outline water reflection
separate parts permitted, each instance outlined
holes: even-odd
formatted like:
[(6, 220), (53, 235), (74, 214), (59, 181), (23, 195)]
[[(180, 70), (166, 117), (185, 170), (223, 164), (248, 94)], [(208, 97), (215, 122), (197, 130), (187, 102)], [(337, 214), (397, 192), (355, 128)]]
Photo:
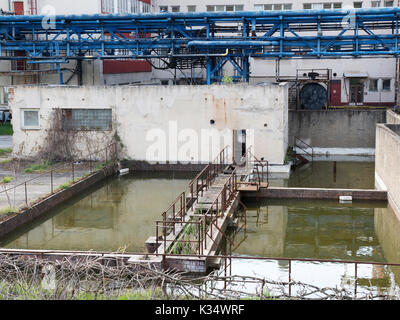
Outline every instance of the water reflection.
[(289, 179), (271, 179), (271, 186), (278, 187), (295, 187), (318, 188), (337, 188), (374, 189), (374, 184), (375, 162), (338, 161), (315, 161), (312, 163), (306, 164), (306, 165), (295, 170), (292, 170)]
[(253, 201), (245, 203), (248, 207), (247, 216), (248, 226), (246, 234), (242, 234), (248, 239), (235, 248), (236, 253), (260, 256), (275, 256), (292, 258), (333, 259), (368, 261), (384, 261), (384, 255), (374, 229), (374, 204), (359, 204), (341, 205), (335, 202), (319, 201), (286, 201), (282, 204), (277, 201)]
[[(234, 254), (239, 257), (260, 256), (294, 258), (327, 259), (400, 263), (400, 238), (399, 233), (400, 221), (391, 208), (385, 203), (367, 203), (363, 202), (345, 205), (336, 202), (320, 201), (252, 201), (245, 202), (248, 207), (248, 225), (247, 232), (242, 232), (235, 237), (236, 243)], [(291, 275), (294, 280), (323, 287), (343, 287), (352, 292), (354, 288), (355, 264), (323, 263), (295, 261), (291, 266)], [(400, 267), (390, 267), (378, 265), (357, 265), (357, 294), (365, 293), (372, 289), (376, 293), (399, 293), (400, 275)], [(288, 281), (289, 265), (288, 261), (260, 260), (244, 260), (240, 259), (232, 259), (232, 274), (257, 276), (282, 281)]]
[(144, 252), (144, 244), (148, 237), (153, 236), (155, 231), (155, 221), (160, 218), (162, 212), (187, 186), (193, 174), (137, 174), (107, 181), (96, 188), (87, 192), (79, 198), (69, 202), (49, 214), (46, 219), (37, 222), (13, 237), (3, 241), (1, 245), (10, 248), (41, 249), (76, 250), (115, 251), (122, 247), (126, 246), (127, 250), (133, 252)]

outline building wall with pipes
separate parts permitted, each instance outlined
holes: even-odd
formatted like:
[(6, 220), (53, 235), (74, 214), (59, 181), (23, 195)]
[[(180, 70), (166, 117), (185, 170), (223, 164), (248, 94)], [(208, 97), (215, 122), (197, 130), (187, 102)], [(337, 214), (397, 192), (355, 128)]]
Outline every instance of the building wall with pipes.
[[(152, 80), (152, 66), (146, 62), (133, 60), (127, 61), (109, 61), (105, 62), (96, 60), (92, 61), (83, 61), (80, 67), (76, 61), (71, 60), (60, 65), (63, 83), (70, 85), (84, 85), (123, 84), (149, 82)], [(150, 0), (87, 0), (83, 1), (75, 0), (68, 1), (58, 0), (26, 0), (22, 1), (4, 0), (0, 0), (0, 9), (10, 13), (30, 15), (35, 14), (47, 16), (51, 17), (51, 15), (117, 13), (148, 12), (152, 11)], [(29, 64), (23, 61), (19, 62), (4, 61), (0, 61), (0, 92), (8, 89), (5, 88), (12, 85), (35, 84), (60, 84), (60, 76), (56, 64)], [(7, 105), (6, 99), (2, 99), (2, 94), (0, 93), (0, 104)], [(82, 76), (79, 76), (79, 69), (82, 69)]]
[[(278, 79), (286, 81), (295, 79), (298, 69), (324, 69), (328, 68), (332, 70), (332, 80), (339, 84), (332, 88), (332, 95), (338, 95), (338, 98), (331, 98), (330, 105), (334, 106), (347, 105), (357, 105), (388, 106), (393, 105), (395, 100), (396, 58), (381, 59), (377, 58), (359, 59), (296, 59), (280, 60), (279, 65), (275, 59), (271, 60), (252, 58), (250, 62), (251, 73), (250, 78), (250, 83), (255, 84), (262, 82), (273, 82)], [(254, 10), (259, 11), (284, 10), (323, 9), (387, 7), (398, 6), (398, 1), (362, 1), (344, 0), (340, 1), (320, 0), (298, 0), (292, 1), (268, 0), (264, 1), (248, 0), (238, 0), (229, 2), (222, 0), (207, 1), (203, 0), (196, 1), (188, 0), (153, 0), (153, 6), (157, 12), (197, 12), (250, 11)], [(362, 87), (362, 96), (353, 102), (350, 94), (354, 89), (352, 82), (358, 81)], [(233, 75), (234, 70), (230, 68), (224, 68), (225, 75)], [(177, 76), (183, 78), (183, 73)]]
[[(251, 71), (250, 78), (250, 84), (256, 84), (262, 82), (274, 82), (278, 80), (288, 81), (296, 77), (297, 69), (324, 69), (329, 68), (332, 72), (332, 80), (330, 105), (337, 106), (352, 104), (354, 105), (389, 106), (394, 104), (395, 96), (396, 62), (394, 58), (380, 59), (376, 58), (348, 59), (320, 59), (304, 60), (298, 59), (281, 60), (278, 65), (275, 60), (267, 60), (252, 58), (250, 64)], [(14, 3), (23, 3), (23, 13), (28, 15), (36, 12), (40, 14), (85, 14), (108, 13), (157, 12), (165, 10), (172, 12), (181, 12), (263, 10), (275, 10), (328, 9), (357, 7), (368, 8), (372, 6), (388, 7), (399, 4), (396, 2), (383, 0), (379, 1), (353, 1), (347, 0), (331, 2), (326, 0), (294, 1), (290, 2), (274, 0), (261, 2), (253, 0), (233, 1), (227, 4), (224, 0), (205, 1), (179, 0), (155, 0), (151, 2), (147, 0), (87, 0), (83, 1), (73, 0), (68, 2), (61, 0), (25, 0), (21, 1), (7, 0), (0, 0), (0, 8), (6, 11), (16, 11)], [(105, 61), (82, 61), (82, 77), (78, 77), (77, 62), (71, 61), (61, 65), (64, 83), (70, 85), (106, 85), (148, 83), (168, 84), (177, 83), (201, 83), (205, 78), (205, 71), (200, 69), (189, 70), (157, 69), (157, 60), (153, 60), (154, 67), (144, 61)], [(0, 61), (0, 86), (6, 86), (17, 84), (60, 84), (60, 79), (55, 64), (26, 64), (7, 61)], [(352, 102), (352, 92), (357, 89), (352, 84), (356, 80), (362, 87), (362, 95)], [(231, 65), (224, 68), (225, 75), (233, 75), (234, 70)], [(0, 104), (7, 104), (4, 100), (0, 93)], [(11, 75), (6, 73), (12, 69)], [(19, 8), (17, 14), (21, 14)]]
[[(117, 137), (123, 143), (122, 157), (132, 160), (165, 163), (207, 163), (215, 158), (224, 146), (230, 146), (229, 152), (231, 157), (233, 148), (247, 149), (252, 146), (254, 155), (259, 159), (263, 158), (274, 164), (284, 164), (288, 143), (288, 112), (287, 85), (254, 86), (245, 85), (231, 86), (148, 86), (144, 87), (132, 86), (107, 87), (93, 86), (76, 87), (58, 86), (51, 87), (17, 86), (10, 89), (10, 105), (13, 115), (12, 123), (14, 128), (13, 143), (13, 153), (15, 157), (28, 158), (40, 156), (48, 147), (54, 136), (54, 130), (62, 131), (67, 136), (72, 131), (70, 144), (72, 153), (79, 157), (99, 149)], [(246, 141), (233, 141), (234, 131), (246, 130)], [(63, 116), (61, 124), (54, 122), (52, 115), (60, 108)], [(110, 110), (105, 128), (103, 122), (95, 121), (106, 114)], [(64, 126), (64, 121), (71, 121), (77, 125), (71, 130)], [(91, 119), (83, 114), (92, 111)]]

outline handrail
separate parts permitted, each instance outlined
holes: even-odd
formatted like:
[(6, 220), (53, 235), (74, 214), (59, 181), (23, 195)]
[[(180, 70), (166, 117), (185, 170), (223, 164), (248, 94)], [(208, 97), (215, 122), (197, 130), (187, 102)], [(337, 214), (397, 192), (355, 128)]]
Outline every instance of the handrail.
[[(0, 194), (12, 190), (16, 188), (24, 185), (27, 183), (37, 179), (49, 173), (51, 173), (60, 169), (68, 165), (74, 165), (76, 161), (72, 161), (70, 162), (64, 163), (58, 166), (43, 172), (30, 179), (24, 181), (7, 189), (3, 189), (0, 193)], [(112, 146), (116, 147), (116, 143), (113, 143), (102, 149), (92, 153), (86, 156), (85, 158), (89, 157), (90, 159), (92, 156), (107, 150), (108, 150), (108, 148)], [(108, 160), (109, 159), (105, 160), (108, 161)]]
[[(312, 158), (313, 161), (314, 155), (314, 151), (313, 147), (308, 144), (299, 138), (295, 136), (295, 148), (299, 147), (298, 148), (300, 149)], [(301, 146), (297, 144), (297, 140), (304, 144), (306, 146), (311, 149), (311, 154), (305, 149), (301, 147)]]
[[(200, 191), (203, 195), (204, 189), (208, 190), (214, 177), (214, 175), (222, 171), (221, 165), (225, 165), (226, 152), (230, 146), (227, 146), (222, 149), (214, 160), (204, 168), (202, 169), (200, 173), (196, 175), (188, 185), (190, 196), (192, 201), (195, 195), (198, 203)], [(172, 210), (172, 217), (175, 222), (177, 216), (176, 213), (178, 213), (178, 217), (182, 223), (187, 213), (186, 192), (182, 192), (172, 203), (166, 210), (162, 212), (162, 217), (164, 224), (173, 223), (172, 221), (167, 221), (168, 211)], [(180, 206), (180, 210), (175, 211), (176, 205)], [(201, 179), (201, 186), (199, 189), (199, 182)], [(158, 233), (157, 224), (156, 226), (156, 233)], [(166, 236), (166, 233), (164, 229), (164, 236)], [(215, 166), (219, 166), (216, 170)], [(196, 190), (194, 190), (194, 186), (196, 186)], [(175, 231), (173, 228), (173, 232)]]
[(264, 179), (264, 167), (268, 168), (267, 169), (266, 174), (267, 172), (267, 182), (269, 182), (269, 162), (266, 160), (260, 160), (256, 157), (252, 151), (252, 146), (250, 146), (246, 151), (245, 155), (243, 155), (240, 161), (242, 163), (244, 160), (246, 164), (245, 165), (247, 169), (250, 162), (251, 165), (251, 161), (250, 160), (252, 156), (256, 162), (255, 167), (261, 166), (262, 171), (262, 175), (261, 180), (259, 176), (259, 183), (261, 183)]

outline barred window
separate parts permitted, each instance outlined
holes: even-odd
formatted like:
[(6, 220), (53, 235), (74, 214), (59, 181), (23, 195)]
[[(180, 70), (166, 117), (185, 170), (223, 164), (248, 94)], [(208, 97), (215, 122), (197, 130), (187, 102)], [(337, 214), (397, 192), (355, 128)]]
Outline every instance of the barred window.
[(112, 129), (112, 109), (62, 109), (62, 125), (64, 130), (96, 130), (103, 131)]

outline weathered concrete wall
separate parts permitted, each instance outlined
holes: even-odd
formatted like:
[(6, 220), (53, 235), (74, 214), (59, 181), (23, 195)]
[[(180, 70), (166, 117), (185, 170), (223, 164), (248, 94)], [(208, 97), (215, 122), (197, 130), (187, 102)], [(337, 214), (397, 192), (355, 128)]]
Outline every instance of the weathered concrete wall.
[(378, 124), (376, 131), (375, 179), (376, 188), (387, 190), (389, 194), (390, 199), (399, 210), (400, 206), (400, 168), (399, 164), (400, 152), (400, 124)]
[(400, 115), (391, 110), (387, 110), (386, 117), (386, 123), (391, 124), (400, 124)]
[[(68, 87), (46, 87), (26, 86), (12, 88), (10, 103), (13, 115), (14, 138), (14, 156), (29, 157), (37, 155), (43, 147), (52, 126), (51, 119), (52, 110), (65, 108), (72, 109), (111, 109), (113, 114), (113, 130), (107, 132), (101, 131), (78, 131), (76, 139), (76, 148), (82, 153), (98, 149), (99, 144), (104, 145), (117, 134), (123, 145), (124, 157), (131, 160), (157, 162), (209, 163), (225, 145), (233, 145), (233, 130), (246, 130), (246, 148), (253, 144), (255, 157), (267, 159), (271, 164), (283, 164), (288, 144), (288, 111), (287, 88), (286, 84), (265, 86), (234, 85), (228, 86), (180, 86)], [(40, 109), (40, 128), (32, 130), (21, 129), (21, 110), (32, 108)]]
[[(49, 87), (27, 86), (17, 86), (10, 89), (9, 101), (10, 109), (13, 115), (12, 123), (14, 131), (13, 138), (13, 155), (17, 157), (26, 158), (40, 157), (41, 153), (51, 150), (55, 152), (59, 145), (71, 145), (68, 149), (75, 150), (74, 155), (83, 157), (103, 148), (112, 142), (115, 131), (81, 131), (65, 132), (54, 132), (54, 126), (62, 126), (58, 121), (54, 121), (54, 114), (55, 110), (64, 108), (73, 109), (100, 108), (111, 109), (115, 109), (115, 90), (100, 89), (99, 87), (94, 87), (90, 90), (80, 89), (77, 87)], [(36, 110), (39, 110), (39, 127), (34, 129), (22, 129), (22, 109)], [(115, 114), (113, 111), (113, 121), (115, 124)], [(54, 136), (58, 136), (57, 140)], [(63, 135), (65, 139), (61, 138)]]
[[(324, 154), (327, 148), (332, 155), (336, 152), (344, 153), (339, 150), (334, 150), (334, 148), (372, 149), (375, 148), (375, 127), (377, 123), (386, 123), (386, 110), (301, 110), (297, 111), (293, 110), (289, 111), (289, 142), (293, 145), (295, 136), (301, 139), (315, 148), (318, 154), (318, 149)], [(355, 153), (363, 153), (362, 150), (357, 152)]]

